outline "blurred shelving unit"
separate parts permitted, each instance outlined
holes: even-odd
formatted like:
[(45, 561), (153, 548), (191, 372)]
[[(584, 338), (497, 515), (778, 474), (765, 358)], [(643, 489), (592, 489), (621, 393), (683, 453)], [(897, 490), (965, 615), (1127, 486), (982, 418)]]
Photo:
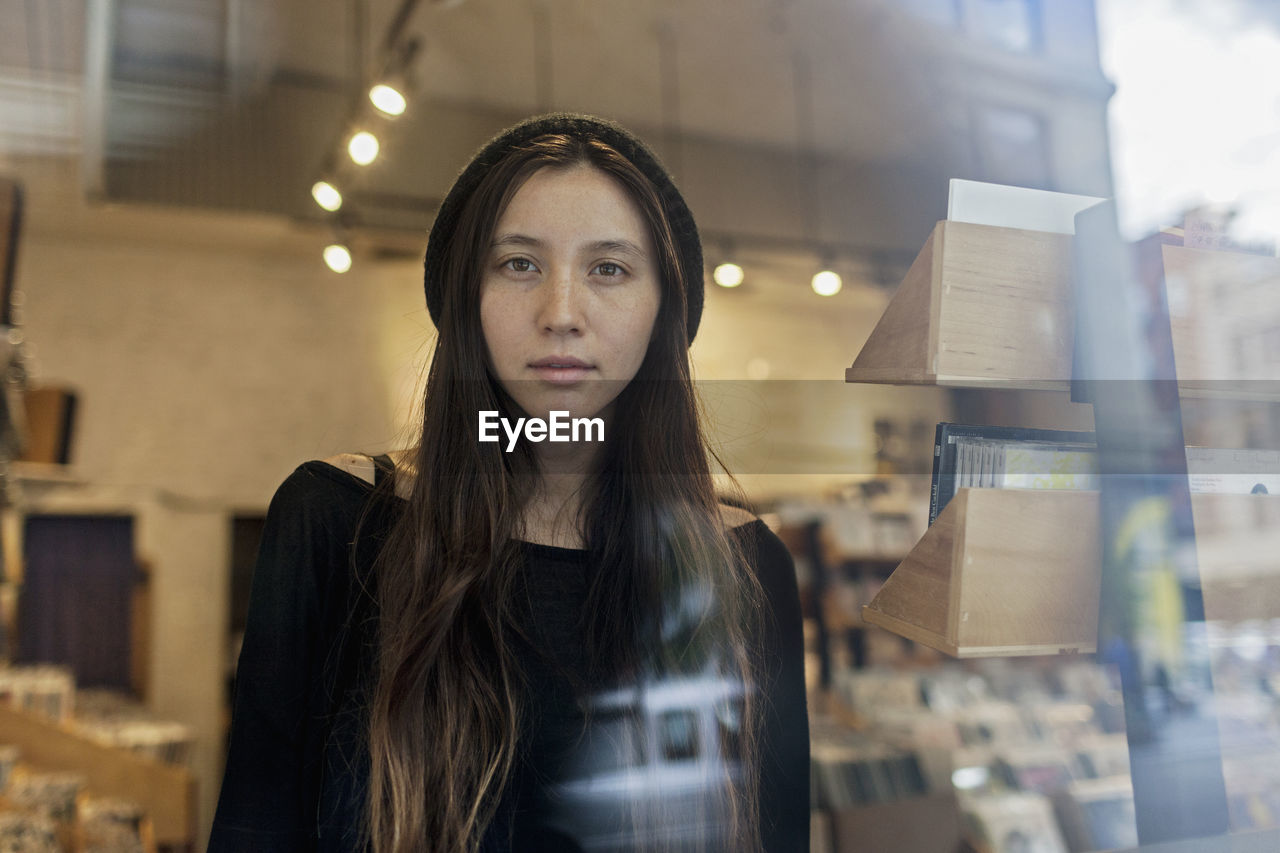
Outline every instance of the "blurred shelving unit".
[[(1097, 647), (1103, 546), (1099, 493), (961, 488), (863, 611), (865, 620), (959, 658), (1090, 653)], [(936, 225), (873, 333), (846, 373), (846, 381), (1022, 391), (1070, 391), (1076, 354), (1077, 295), (1073, 293), (1073, 236), (943, 220)], [(1280, 328), (1280, 301), (1274, 295), (1233, 304), (1222, 296), (1230, 286), (1250, 294), (1274, 293), (1280, 282), (1280, 260), (1270, 257), (1185, 247), (1157, 234), (1146, 242), (1163, 266), (1158, 300), (1166, 300), (1178, 396), (1191, 399), (1280, 402), (1280, 353), (1274, 347), (1251, 361), (1239, 356), (1240, 329)], [(1280, 617), (1280, 567), (1258, 532), (1273, 529), (1280, 518), (1280, 498), (1274, 495), (1196, 494), (1189, 499), (1195, 527), (1194, 549), (1203, 591), (1204, 619), (1229, 622)], [(1136, 790), (1141, 827), (1144, 801), (1151, 826), (1152, 793)], [(1223, 351), (1225, 340), (1236, 344), (1236, 352)]]
[(83, 775), (89, 790), (98, 795), (122, 798), (138, 803), (146, 816), (146, 836), (156, 844), (167, 848), (190, 849), (196, 837), (196, 783), (192, 772), (184, 767), (164, 764), (123, 749), (100, 744), (63, 724), (26, 711), (0, 706), (0, 742), (13, 744), (21, 750), (22, 760), (45, 770), (74, 772)]

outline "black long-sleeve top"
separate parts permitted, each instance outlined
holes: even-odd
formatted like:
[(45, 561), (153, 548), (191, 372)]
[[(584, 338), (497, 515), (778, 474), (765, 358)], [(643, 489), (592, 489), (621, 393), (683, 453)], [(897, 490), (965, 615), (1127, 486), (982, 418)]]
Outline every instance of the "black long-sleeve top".
[[(208, 851), (355, 851), (369, 769), (362, 722), (366, 699), (359, 674), (369, 662), (371, 614), (356, 578), (365, 574), (404, 501), (329, 463), (313, 461), (300, 465), (277, 490), (270, 505), (253, 578), (247, 625), (238, 664), (229, 753)], [(682, 763), (717, 749), (718, 722), (725, 720), (722, 685), (694, 683), (651, 691), (645, 707), (592, 712), (596, 734), (583, 737), (583, 715), (561, 668), (581, 664), (581, 617), (591, 568), (588, 552), (523, 542), (530, 636), (541, 638), (546, 648), (517, 650), (528, 684), (525, 743), (482, 847), (484, 851), (631, 849), (631, 844), (602, 826), (614, 812), (600, 806), (608, 792), (629, 784), (627, 796), (666, 795), (676, 807), (696, 799), (696, 778)], [(751, 553), (768, 603), (762, 646), (764, 664), (761, 781), (761, 827), (766, 853), (802, 853), (809, 848), (809, 747), (803, 671), (802, 627), (793, 562), (782, 543), (759, 519), (732, 529)], [(609, 727), (624, 711), (632, 722), (648, 718), (657, 732), (649, 746), (626, 746), (631, 762), (662, 766), (661, 784), (647, 791), (618, 759), (617, 730)], [(548, 767), (568, 768), (559, 788), (547, 788)], [(357, 521), (364, 511), (369, 513), (356, 538)]]

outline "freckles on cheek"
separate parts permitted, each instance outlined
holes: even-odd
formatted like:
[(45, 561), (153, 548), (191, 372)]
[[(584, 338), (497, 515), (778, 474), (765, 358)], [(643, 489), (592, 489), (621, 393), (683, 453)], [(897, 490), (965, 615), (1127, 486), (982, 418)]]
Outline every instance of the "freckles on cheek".
[[(481, 315), (481, 344), (488, 369), (496, 375), (499, 371), (500, 361), (502, 357), (501, 348), (501, 342), (503, 338), (502, 332), (498, 325), (494, 323), (492, 318), (482, 310)], [(498, 347), (493, 346), (498, 342)]]
[(486, 289), (482, 290), (480, 305), (480, 321), (481, 331), (488, 349), (493, 350), (492, 342), (502, 340), (506, 329), (508, 311), (504, 311), (502, 300), (495, 297)]

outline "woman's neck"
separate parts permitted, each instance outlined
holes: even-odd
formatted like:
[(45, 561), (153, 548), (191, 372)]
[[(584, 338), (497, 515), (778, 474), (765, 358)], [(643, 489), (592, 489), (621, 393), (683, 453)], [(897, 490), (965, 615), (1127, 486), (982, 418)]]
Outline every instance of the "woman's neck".
[[(525, 541), (558, 547), (580, 549), (585, 545), (581, 524), (584, 507), (584, 491), (599, 449), (591, 445), (549, 445), (544, 443), (538, 447), (538, 461), (542, 473), (539, 486), (525, 508), (517, 537)], [(390, 452), (397, 469), (397, 493), (408, 500), (416, 473), (414, 466), (418, 448)]]
[(529, 501), (523, 514), (520, 537), (526, 541), (559, 547), (580, 549), (584, 546), (582, 522), (587, 485), (596, 456), (596, 448), (588, 445), (569, 445), (551, 446), (543, 445), (539, 450), (539, 465), (542, 473), (538, 488)]

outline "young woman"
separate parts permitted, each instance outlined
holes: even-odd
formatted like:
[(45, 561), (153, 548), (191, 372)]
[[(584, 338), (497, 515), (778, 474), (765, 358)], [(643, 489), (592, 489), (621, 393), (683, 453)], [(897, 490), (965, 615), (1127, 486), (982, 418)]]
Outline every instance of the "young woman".
[(488, 142), (461, 174), (436, 217), (426, 255), (426, 297), (439, 334), (427, 380), (420, 440), (414, 450), (373, 459), (351, 455), (304, 463), (281, 485), (270, 505), (238, 670), (230, 749), (209, 850), (537, 851), (640, 850), (808, 851), (809, 779), (800, 615), (793, 566), (783, 546), (760, 520), (717, 501), (690, 376), (688, 349), (701, 317), (703, 269), (697, 226), (671, 179), (641, 140), (614, 124), (585, 116), (553, 115), (525, 121)]

